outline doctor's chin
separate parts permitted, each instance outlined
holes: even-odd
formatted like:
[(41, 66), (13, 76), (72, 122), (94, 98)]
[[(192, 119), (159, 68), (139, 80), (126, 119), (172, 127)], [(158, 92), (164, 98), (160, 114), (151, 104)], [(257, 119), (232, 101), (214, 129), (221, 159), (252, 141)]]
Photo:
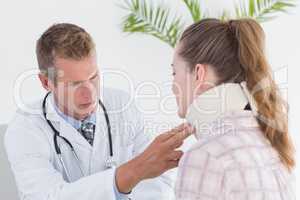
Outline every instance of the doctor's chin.
[(1, 102), (0, 131), (0, 172), (1, 178), (0, 197), (4, 200), (275, 200), (296, 200), (297, 191), (295, 181), (299, 172), (296, 155), (300, 113), (296, 110), (299, 79), (297, 71), (299, 48), (293, 44), (299, 43), (300, 28), (294, 25), (300, 20), (300, 9), (295, 0), (275, 0), (261, 1), (245, 0), (235, 1), (229, 0), (219, 1), (185, 0), (181, 1), (121, 0), (116, 4), (112, 1), (75, 2), (59, 1), (46, 1), (41, 4), (33, 1), (19, 2), (4, 0), (0, 17), (7, 20), (2, 22), (3, 32), (0, 53), (3, 57), (0, 88), (5, 95)]

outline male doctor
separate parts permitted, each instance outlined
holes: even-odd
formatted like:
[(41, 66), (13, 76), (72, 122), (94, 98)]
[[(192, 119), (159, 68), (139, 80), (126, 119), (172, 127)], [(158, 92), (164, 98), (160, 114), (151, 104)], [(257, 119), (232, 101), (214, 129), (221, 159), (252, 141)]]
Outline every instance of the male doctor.
[(151, 143), (149, 135), (143, 131), (143, 118), (127, 94), (117, 90), (104, 89), (100, 99), (99, 72), (96, 59), (95, 46), (90, 35), (82, 28), (72, 24), (63, 23), (51, 26), (38, 40), (36, 50), (40, 72), (39, 77), (43, 87), (49, 92), (44, 98), (32, 104), (31, 108), (39, 112), (29, 112), (20, 108), (11, 122), (5, 135), (5, 145), (9, 160), (17, 183), (20, 199), (25, 200), (108, 200), (122, 199), (153, 200), (168, 200), (173, 198), (172, 179), (163, 173), (177, 166), (183, 152), (176, 149), (182, 145), (184, 139), (190, 135), (192, 131), (189, 125), (182, 125), (160, 135)]

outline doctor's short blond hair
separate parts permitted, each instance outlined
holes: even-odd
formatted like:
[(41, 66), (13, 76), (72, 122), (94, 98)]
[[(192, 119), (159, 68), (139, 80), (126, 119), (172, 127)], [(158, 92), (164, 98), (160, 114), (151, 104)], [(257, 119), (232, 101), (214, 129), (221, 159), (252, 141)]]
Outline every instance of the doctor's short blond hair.
[(55, 62), (55, 58), (62, 58), (67, 59), (80, 60), (90, 56), (95, 49), (95, 45), (90, 34), (80, 27), (76, 25), (68, 23), (58, 23), (60, 24), (55, 24), (48, 28), (41, 36), (38, 40), (36, 46), (36, 52), (39, 69), (41, 73), (45, 75), (51, 80), (55, 82), (56, 78)]

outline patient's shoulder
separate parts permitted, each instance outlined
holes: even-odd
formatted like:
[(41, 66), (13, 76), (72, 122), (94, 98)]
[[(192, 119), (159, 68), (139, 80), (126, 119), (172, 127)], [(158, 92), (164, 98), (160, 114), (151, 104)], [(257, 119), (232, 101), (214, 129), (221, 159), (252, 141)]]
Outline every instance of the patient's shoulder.
[[(199, 149), (188, 150), (190, 151), (185, 152), (179, 163), (179, 167), (187, 167), (195, 169), (201, 169), (209, 167), (210, 168), (213, 170), (216, 163), (218, 163), (218, 165), (221, 165), (221, 160), (209, 152), (205, 149), (197, 148)], [(221, 170), (220, 169), (219, 167), (215, 169), (217, 171)]]
[(176, 182), (175, 191), (176, 197), (179, 199), (200, 199), (205, 196), (213, 197), (217, 194), (220, 194), (222, 184), (222, 180), (224, 176), (225, 171), (220, 160), (215, 157), (208, 152), (202, 149), (197, 149), (192, 151), (188, 151), (184, 154), (179, 163), (178, 172), (178, 177)]
[(243, 130), (240, 129), (235, 132), (228, 132), (225, 134), (212, 137), (211, 138), (201, 139), (190, 148), (187, 154), (194, 159), (202, 159), (207, 155), (214, 159), (221, 165), (226, 169), (238, 167), (246, 167), (265, 166), (265, 164), (273, 161), (278, 159), (278, 156), (270, 144), (263, 135), (260, 130), (253, 129)]

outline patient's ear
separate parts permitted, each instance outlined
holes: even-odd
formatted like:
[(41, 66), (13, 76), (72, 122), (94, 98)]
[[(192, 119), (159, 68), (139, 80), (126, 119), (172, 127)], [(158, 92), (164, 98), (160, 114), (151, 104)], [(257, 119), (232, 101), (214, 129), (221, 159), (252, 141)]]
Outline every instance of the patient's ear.
[(208, 70), (207, 65), (203, 64), (196, 64), (195, 68), (194, 69), (194, 78), (195, 76), (194, 83), (194, 94), (195, 96), (199, 95), (205, 91), (206, 89), (206, 82), (208, 78)]
[(195, 79), (197, 85), (202, 84), (205, 82), (207, 71), (206, 65), (200, 64), (196, 64), (195, 69), (195, 77), (196, 81)]
[(48, 78), (48, 77), (43, 74), (39, 73), (38, 75), (41, 83), (44, 89), (48, 90), (46, 91), (51, 91), (51, 84)]

